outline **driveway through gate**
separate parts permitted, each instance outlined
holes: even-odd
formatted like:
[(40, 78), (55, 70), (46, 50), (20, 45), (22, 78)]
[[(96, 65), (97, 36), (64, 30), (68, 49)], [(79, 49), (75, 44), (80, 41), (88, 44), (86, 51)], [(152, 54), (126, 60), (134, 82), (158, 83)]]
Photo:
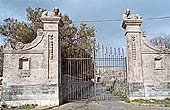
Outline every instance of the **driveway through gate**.
[(121, 99), (126, 96), (127, 92), (126, 79), (126, 58), (124, 52), (124, 50), (119, 48), (111, 48), (113, 47), (108, 48), (104, 48), (104, 46), (100, 47), (98, 45), (98, 47), (94, 52), (93, 54), (90, 54), (84, 51), (83, 50), (80, 54), (72, 55), (66, 58), (62, 58), (62, 96), (65, 100), (69, 101), (85, 99), (96, 100), (116, 100)]
[(127, 87), (126, 84), (126, 58), (124, 53), (124, 49), (116, 48), (111, 48), (113, 47), (108, 48), (103, 46), (102, 47), (98, 47), (95, 57), (95, 65), (96, 87), (96, 94), (95, 99), (98, 100), (114, 100), (121, 99), (126, 96), (127, 89), (125, 88)]

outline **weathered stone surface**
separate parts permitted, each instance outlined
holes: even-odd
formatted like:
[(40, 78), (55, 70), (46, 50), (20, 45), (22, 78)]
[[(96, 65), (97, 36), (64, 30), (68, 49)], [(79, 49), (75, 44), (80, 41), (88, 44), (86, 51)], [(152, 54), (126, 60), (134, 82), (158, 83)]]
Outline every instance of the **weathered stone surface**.
[(60, 38), (58, 34), (58, 24), (60, 21), (60, 13), (58, 8), (57, 8), (52, 12), (47, 12), (47, 14), (44, 13), (41, 18), (43, 25), (43, 29), (38, 29), (37, 34), (37, 38), (33, 41), (32, 42), (27, 44), (17, 43), (17, 45), (13, 46), (9, 43), (6, 43), (4, 47), (4, 65), (2, 94), (1, 99), (6, 103), (10, 105), (36, 104), (40, 106), (47, 105), (59, 105), (61, 99), (59, 92), (60, 86), (61, 88), (60, 80), (61, 68), (60, 70), (61, 63), (59, 59), (61, 59), (60, 50), (60, 46), (59, 42)]
[(170, 79), (170, 63), (169, 65), (170, 59), (170, 51), (167, 49), (162, 45), (157, 46), (153, 44), (150, 43), (146, 38), (146, 32), (142, 32), (140, 31), (140, 27), (142, 23), (143, 22), (142, 17), (137, 14), (132, 14), (131, 15), (130, 10), (126, 10), (126, 12), (123, 16), (123, 21), (122, 26), (125, 30), (126, 31), (125, 35), (126, 39), (126, 43), (127, 63), (127, 76), (129, 87), (129, 97), (133, 99), (136, 98), (163, 98), (170, 97), (170, 85), (169, 87)]

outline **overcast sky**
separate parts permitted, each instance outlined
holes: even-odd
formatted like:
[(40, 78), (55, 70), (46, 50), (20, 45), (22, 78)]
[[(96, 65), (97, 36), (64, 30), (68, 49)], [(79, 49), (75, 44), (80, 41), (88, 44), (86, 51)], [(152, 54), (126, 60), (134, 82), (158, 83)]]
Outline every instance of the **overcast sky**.
[[(33, 8), (38, 7), (46, 8), (49, 12), (50, 11), (55, 7), (59, 7), (62, 13), (67, 13), (73, 21), (86, 20), (110, 19), (121, 19), (124, 12), (127, 8), (131, 9), (132, 13), (136, 13), (140, 14), (144, 18), (155, 17), (166, 16), (170, 16), (170, 0), (0, 0), (0, 22), (3, 22), (3, 18), (4, 19), (8, 17), (12, 17), (21, 20), (26, 21), (26, 13), (25, 8), (29, 7), (29, 6)], [(88, 25), (93, 26), (95, 26), (96, 30), (96, 35), (97, 41), (101, 44), (108, 45), (106, 46), (120, 47), (124, 47), (125, 43), (124, 38), (124, 31), (121, 27), (121, 22), (101, 22), (97, 23), (88, 23)], [(161, 34), (169, 34), (170, 32), (170, 19), (166, 19), (162, 20), (158, 20), (144, 21), (141, 27), (141, 30), (145, 31), (148, 33), (148, 37), (149, 39), (160, 35)], [(0, 42), (1, 45), (3, 42), (2, 36), (0, 36), (1, 37)]]

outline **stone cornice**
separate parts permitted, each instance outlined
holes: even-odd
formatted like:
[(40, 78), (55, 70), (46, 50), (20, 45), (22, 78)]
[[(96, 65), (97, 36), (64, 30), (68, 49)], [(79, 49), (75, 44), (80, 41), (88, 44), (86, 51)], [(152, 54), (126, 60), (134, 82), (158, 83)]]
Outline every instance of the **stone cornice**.
[(127, 25), (132, 25), (130, 26), (134, 25), (135, 26), (136, 25), (141, 26), (142, 22), (143, 24), (143, 19), (124, 19), (122, 23), (122, 28), (125, 29), (126, 29)]
[(14, 50), (3, 50), (3, 53), (6, 54), (43, 54), (43, 50), (26, 50), (22, 51), (18, 50), (12, 51)]
[(43, 23), (58, 23), (60, 21), (61, 17), (51, 17), (53, 18), (46, 16), (48, 17), (42, 17), (41, 20)]

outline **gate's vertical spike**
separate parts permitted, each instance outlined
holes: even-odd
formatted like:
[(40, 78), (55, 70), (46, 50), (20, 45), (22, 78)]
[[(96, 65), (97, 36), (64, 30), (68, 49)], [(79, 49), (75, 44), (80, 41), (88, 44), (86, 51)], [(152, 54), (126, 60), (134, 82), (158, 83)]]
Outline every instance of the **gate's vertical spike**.
[[(86, 66), (85, 63), (86, 60), (82, 60), (82, 89), (81, 100), (83, 97), (84, 87), (83, 83), (84, 85), (84, 71), (85, 71), (84, 67)], [(87, 58), (85, 56), (85, 52), (83, 55), (83, 58)]]
[[(79, 77), (80, 89), (79, 87), (80, 91), (80, 94), (79, 99), (83, 98), (82, 97), (82, 83), (83, 85), (82, 81), (82, 77), (83, 71), (82, 70), (83, 64), (83, 60), (80, 61), (80, 67), (79, 71), (78, 75), (79, 73)], [(82, 58), (84, 58), (83, 54), (85, 53), (82, 53)]]
[(120, 52), (120, 48), (118, 48), (118, 55), (122, 54)]
[[(109, 56), (108, 61), (108, 66), (110, 66), (110, 57), (111, 55), (109, 51), (109, 55), (108, 58)], [(109, 69), (109, 71), (110, 71), (110, 70)]]
[(108, 54), (108, 50), (106, 45), (106, 54)]
[(107, 45), (106, 48), (105, 57), (104, 61), (105, 59), (105, 63), (104, 66), (108, 65), (107, 64), (106, 60), (107, 54)]
[[(70, 63), (68, 59), (67, 59), (67, 68), (68, 66), (67, 71), (68, 71), (67, 75), (68, 85), (67, 83), (68, 87), (67, 85), (68, 89), (68, 95), (67, 93), (68, 97), (68, 101), (69, 99), (69, 94), (70, 90), (69, 85), (70, 87), (69, 76), (69, 72), (70, 74), (69, 69), (69, 63)], [(68, 54), (68, 58), (70, 57), (70, 54)]]
[(98, 42), (97, 47), (98, 52), (100, 49), (100, 44)]
[(102, 56), (104, 59), (104, 46), (102, 44)]
[(116, 57), (116, 48), (114, 48), (114, 54)]
[(125, 54), (124, 52), (124, 49), (122, 47), (122, 54), (123, 58)]
[[(69, 96), (69, 82), (67, 81), (69, 81), (68, 77), (69, 71), (68, 72), (69, 66), (69, 62), (67, 58), (65, 59), (66, 61), (66, 66), (67, 64), (66, 69), (66, 76), (64, 76), (66, 81), (63, 83), (67, 83), (67, 85), (65, 88), (68, 88), (66, 89), (67, 91), (66, 95), (67, 97), (67, 101), (69, 97), (68, 94)], [(69, 56), (70, 55), (66, 56), (69, 57)], [(62, 84), (65, 85), (66, 85), (66, 84)], [(63, 74), (62, 73), (62, 75), (63, 75)]]
[[(71, 71), (72, 73), (71, 68), (71, 62), (72, 64), (71, 60), (69, 60), (69, 76), (68, 74), (69, 80), (69, 100), (71, 100), (71, 95), (72, 91), (71, 86), (72, 86), (71, 79)], [(71, 45), (71, 49), (70, 52), (71, 50), (70, 58), (72, 57), (72, 47)]]
[[(84, 81), (88, 80), (86, 79), (87, 77), (87, 64), (88, 66), (87, 61), (86, 59), (85, 64), (86, 64), (85, 69), (85, 80)], [(85, 98), (87, 98), (87, 92), (85, 92)], [(85, 59), (87, 57), (87, 53), (85, 53)], [(86, 86), (86, 85), (85, 84), (85, 86)]]
[(115, 60), (114, 58), (115, 62), (114, 65), (115, 67), (117, 63), (116, 60), (117, 62), (117, 57), (116, 48), (114, 48), (114, 54)]
[[(72, 88), (73, 84), (72, 79), (73, 70), (72, 72), (72, 65), (73, 61), (71, 59), (70, 62), (70, 77), (69, 75), (70, 79), (70, 84), (71, 82), (70, 89), (70, 93), (71, 97), (70, 95), (70, 100), (74, 99), (73, 98), (72, 94), (71, 96), (72, 90), (73, 92)], [(70, 58), (74, 58), (73, 53), (74, 53), (73, 50), (74, 52), (73, 47), (72, 45), (71, 48), (72, 53)]]
[[(78, 72), (80, 68), (79, 68), (79, 61), (81, 61), (79, 59), (78, 60), (75, 60), (75, 64), (77, 68), (75, 79), (76, 78), (76, 91), (78, 91), (76, 92), (76, 99), (78, 99), (78, 92), (79, 92), (79, 88), (78, 87), (79, 85), (78, 85)], [(79, 55), (78, 55), (78, 58), (81, 58), (81, 57), (79, 57)], [(81, 54), (80, 54), (81, 55)]]
[(110, 54), (112, 57), (112, 47), (110, 47)]

